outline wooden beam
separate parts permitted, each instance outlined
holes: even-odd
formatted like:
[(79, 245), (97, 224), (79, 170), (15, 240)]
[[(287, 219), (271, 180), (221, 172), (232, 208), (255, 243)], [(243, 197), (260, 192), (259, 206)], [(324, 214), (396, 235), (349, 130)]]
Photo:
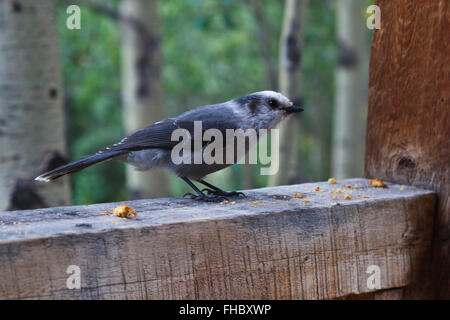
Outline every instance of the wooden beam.
[(450, 298), (450, 133), (450, 44), (448, 37), (450, 26), (450, 0), (401, 1), (379, 0), (377, 4), (381, 10), (381, 30), (374, 30), (370, 66), (369, 103), (366, 139), (365, 177), (376, 177), (397, 183), (406, 184), (434, 190), (438, 193), (438, 206), (434, 228), (433, 247), (428, 270), (424, 271), (424, 278), (419, 288), (414, 289), (409, 298)]
[[(139, 214), (136, 218), (126, 219), (101, 214), (106, 210), (111, 210), (119, 203), (112, 203), (0, 213), (0, 299), (254, 299), (328, 299), (375, 291), (367, 286), (369, 265), (378, 266), (380, 273), (380, 289), (398, 288), (415, 281), (426, 252), (430, 249), (435, 198), (433, 192), (410, 187), (389, 184), (387, 189), (370, 187), (367, 179), (352, 179), (333, 184), (326, 182), (266, 188), (246, 191), (248, 198), (234, 199), (235, 204), (203, 203), (181, 198), (167, 198), (126, 202)], [(79, 266), (81, 273), (81, 289), (68, 289), (66, 285), (69, 276), (66, 272), (70, 265)], [(338, 188), (346, 193), (329, 193)], [(295, 193), (306, 196), (307, 201), (303, 198), (294, 197)], [(345, 188), (357, 184), (358, 188)], [(343, 200), (346, 194), (352, 199)]]

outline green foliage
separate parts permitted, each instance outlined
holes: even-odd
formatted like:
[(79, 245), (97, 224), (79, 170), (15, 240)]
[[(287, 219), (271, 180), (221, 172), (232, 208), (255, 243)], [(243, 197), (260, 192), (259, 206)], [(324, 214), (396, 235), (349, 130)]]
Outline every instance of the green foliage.
[[(81, 30), (68, 30), (65, 23), (67, 16), (64, 3), (59, 3), (57, 14), (63, 65), (64, 82), (68, 115), (68, 135), (70, 160), (75, 160), (92, 153), (105, 146), (120, 140), (124, 133), (122, 121), (120, 89), (120, 44), (117, 23), (105, 17), (100, 16), (82, 8)], [(73, 203), (78, 204), (84, 204), (124, 199), (126, 195), (124, 169), (123, 164), (116, 162), (109, 162), (104, 164), (91, 167), (72, 175)]]

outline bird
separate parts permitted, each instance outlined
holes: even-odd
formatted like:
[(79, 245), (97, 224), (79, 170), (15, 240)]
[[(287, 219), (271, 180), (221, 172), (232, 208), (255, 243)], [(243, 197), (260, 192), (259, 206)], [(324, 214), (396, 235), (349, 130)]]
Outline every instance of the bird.
[[(194, 190), (196, 194), (187, 193), (192, 199), (211, 202), (222, 201), (234, 196), (246, 196), (242, 192), (232, 191), (225, 191), (202, 179), (207, 175), (223, 169), (237, 162), (242, 155), (234, 155), (233, 160), (222, 163), (193, 163), (173, 161), (172, 152), (179, 142), (171, 138), (173, 132), (178, 129), (183, 130), (191, 135), (187, 137), (188, 143), (196, 139), (193, 135), (196, 123), (201, 123), (202, 134), (209, 129), (214, 129), (225, 136), (227, 130), (253, 130), (257, 132), (273, 129), (281, 122), (295, 113), (305, 111), (302, 107), (294, 105), (284, 94), (268, 90), (256, 92), (221, 103), (202, 106), (187, 111), (175, 117), (159, 121), (128, 136), (117, 142), (79, 160), (66, 164), (44, 173), (34, 179), (38, 181), (49, 182), (67, 174), (73, 173), (95, 164), (113, 159), (117, 159), (133, 166), (138, 170), (145, 171), (157, 167), (164, 167), (182, 179)], [(193, 153), (204, 150), (210, 142), (203, 140), (197, 149), (190, 149)], [(191, 181), (194, 180), (207, 187), (201, 190)], [(225, 143), (222, 147), (224, 156), (229, 152)], [(251, 146), (245, 145), (245, 154)]]

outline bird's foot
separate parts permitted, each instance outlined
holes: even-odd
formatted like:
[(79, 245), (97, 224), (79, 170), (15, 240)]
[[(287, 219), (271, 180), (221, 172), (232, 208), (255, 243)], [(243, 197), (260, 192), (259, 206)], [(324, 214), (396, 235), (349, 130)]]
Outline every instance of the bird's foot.
[(201, 191), (203, 192), (207, 192), (207, 194), (211, 194), (213, 195), (230, 197), (239, 196), (246, 197), (246, 195), (244, 193), (236, 191), (229, 191), (217, 190), (213, 190), (209, 188), (205, 188)]
[(182, 197), (189, 196), (191, 199), (196, 200), (210, 202), (217, 202), (228, 201), (228, 200), (225, 196), (212, 194), (203, 194), (195, 195), (191, 193), (187, 193)]

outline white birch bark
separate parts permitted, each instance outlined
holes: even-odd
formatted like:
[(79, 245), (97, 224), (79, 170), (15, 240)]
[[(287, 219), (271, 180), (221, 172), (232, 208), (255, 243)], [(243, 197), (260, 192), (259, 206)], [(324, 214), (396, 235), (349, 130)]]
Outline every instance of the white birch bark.
[[(286, 0), (285, 4), (282, 33), (280, 41), (279, 76), (279, 91), (286, 96), (298, 104), (301, 100), (301, 60), (303, 40), (303, 26), (306, 16), (307, 0)], [(299, 174), (299, 141), (301, 133), (300, 122), (298, 115), (294, 115), (285, 123), (280, 126), (280, 153), (273, 155), (279, 158), (279, 172), (269, 178), (268, 185), (276, 185), (293, 183)]]
[(362, 175), (364, 152), (364, 141), (365, 119), (367, 104), (367, 68), (364, 58), (364, 33), (365, 23), (363, 19), (364, 1), (358, 0), (340, 0), (336, 2), (337, 14), (337, 37), (340, 47), (340, 54), (336, 73), (335, 112), (333, 135), (332, 168), (332, 175), (337, 178), (358, 177)]
[(10, 210), (65, 205), (70, 204), (70, 192), (69, 177), (64, 177), (51, 183), (43, 183), (33, 182), (34, 177), (63, 163), (66, 156), (65, 133), (61, 65), (57, 35), (53, 0), (17, 0), (17, 1), (0, 1), (0, 151), (0, 210)]

